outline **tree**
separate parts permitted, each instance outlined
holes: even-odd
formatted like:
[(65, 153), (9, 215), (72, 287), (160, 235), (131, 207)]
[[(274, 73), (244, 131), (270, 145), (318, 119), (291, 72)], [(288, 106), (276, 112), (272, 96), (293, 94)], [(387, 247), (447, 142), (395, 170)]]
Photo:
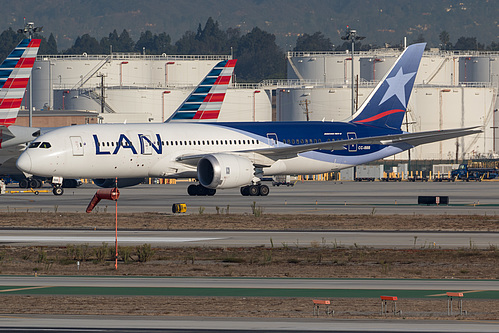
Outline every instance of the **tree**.
[(452, 44), (450, 42), (450, 36), (448, 32), (444, 30), (439, 34), (439, 38), (442, 46), (442, 49), (446, 50), (452, 48)]
[(260, 29), (256, 26), (252, 31), (240, 38), (235, 53), (235, 57), (239, 60), (235, 70), (236, 74), (239, 80), (250, 82), (258, 82), (264, 79), (280, 78), (284, 78), (286, 68), (284, 52), (279, 48), (275, 42), (275, 36)]
[(0, 61), (3, 61), (17, 45), (25, 36), (21, 34), (15, 32), (9, 27), (7, 30), (3, 31), (0, 35)]
[(108, 50), (103, 51), (101, 46), (97, 40), (93, 36), (92, 38), (89, 34), (85, 34), (77, 37), (74, 44), (71, 48), (64, 51), (63, 53), (70, 54), (81, 54), (85, 53), (90, 54), (101, 54), (106, 52)]
[(53, 34), (51, 33), (47, 42), (47, 47), (45, 51), (45, 52), (42, 53), (40, 49), (40, 52), (41, 54), (45, 54), (52, 55), (58, 54), (57, 43)]
[(321, 32), (317, 32), (312, 35), (304, 34), (302, 36), (298, 37), (294, 51), (328, 51), (332, 49), (333, 45), (330, 39), (325, 37)]
[(135, 50), (142, 53), (145, 48), (146, 54), (163, 54), (161, 53), (171, 54), (175, 52), (171, 44), (171, 37), (164, 32), (158, 35), (154, 34), (154, 36), (151, 31), (147, 31), (142, 33), (140, 38), (135, 45)]
[(476, 37), (460, 37), (457, 41), (453, 48), (456, 50), (482, 50), (484, 49), (484, 45), (477, 42)]
[[(203, 29), (199, 23), (197, 32), (188, 31), (176, 42), (177, 54), (228, 54), (230, 50), (228, 42), (228, 33), (219, 28), (219, 24), (210, 17), (209, 17)], [(231, 38), (233, 38), (235, 34), (238, 34), (238, 30), (230, 30)]]

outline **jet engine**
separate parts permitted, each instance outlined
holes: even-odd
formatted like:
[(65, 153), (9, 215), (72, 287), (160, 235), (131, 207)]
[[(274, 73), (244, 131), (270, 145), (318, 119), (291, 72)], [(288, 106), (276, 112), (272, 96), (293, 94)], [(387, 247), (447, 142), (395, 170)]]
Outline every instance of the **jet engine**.
[(252, 162), (247, 158), (235, 155), (221, 153), (208, 155), (199, 160), (197, 167), (197, 171), (198, 179), (201, 185), (207, 188), (213, 189), (222, 188), (232, 188), (250, 184), (254, 177), (254, 167)]
[[(118, 178), (118, 188), (121, 188), (133, 186), (140, 184), (144, 182), (144, 178)], [(94, 184), (100, 187), (107, 188), (114, 188), (115, 186), (115, 179), (113, 178), (109, 178), (107, 179), (93, 179)]]

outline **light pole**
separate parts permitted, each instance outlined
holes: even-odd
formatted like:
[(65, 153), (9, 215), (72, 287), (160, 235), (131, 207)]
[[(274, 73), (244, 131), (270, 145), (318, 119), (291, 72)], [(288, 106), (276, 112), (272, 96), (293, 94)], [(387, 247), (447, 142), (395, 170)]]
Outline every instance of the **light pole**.
[[(33, 38), (33, 34), (38, 32), (42, 32), (43, 26), (41, 27), (35, 27), (35, 23), (31, 22), (26, 23), (26, 21), (23, 29), (18, 29), (18, 33), (21, 33), (28, 34), (28, 38), (31, 40)], [(31, 127), (32, 125), (32, 97), (33, 93), (32, 88), (32, 80), (30, 77), (29, 84), (29, 125), (27, 126)]]
[(172, 61), (168, 61), (170, 62), (165, 63), (165, 88), (168, 84), (168, 65), (172, 65), (176, 63)]
[(351, 92), (352, 108), (351, 110), (352, 116), (355, 112), (355, 103), (354, 82), (354, 53), (355, 41), (361, 40), (365, 39), (365, 37), (359, 36), (357, 35), (357, 31), (353, 29), (352, 29), (347, 26), (347, 30), (346, 35), (341, 37), (342, 40), (350, 40), (351, 42), (352, 50), (351, 48), (352, 55), (351, 53), (352, 63), (352, 69), (351, 88)]
[(163, 91), (162, 94), (162, 122), (166, 121), (165, 120), (165, 94), (168, 94), (172, 92), (170, 91)]
[(120, 64), (120, 86), (122, 86), (123, 82), (123, 74), (122, 65), (124, 64), (128, 64), (128, 61), (122, 61)]
[(256, 94), (261, 92), (259, 91), (261, 90), (255, 90), (253, 93), (253, 120), (255, 123), (256, 119)]

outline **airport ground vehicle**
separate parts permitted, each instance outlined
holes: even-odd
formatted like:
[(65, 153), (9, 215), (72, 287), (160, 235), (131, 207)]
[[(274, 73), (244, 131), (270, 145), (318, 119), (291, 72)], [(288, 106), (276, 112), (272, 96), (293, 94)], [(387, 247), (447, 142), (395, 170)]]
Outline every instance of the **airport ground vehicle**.
[(463, 180), (468, 181), (472, 180), (476, 181), (480, 181), (484, 179), (494, 179), (499, 178), (499, 169), (496, 167), (474, 167), (473, 165), (465, 164), (460, 164), (458, 169), (452, 170), (451, 174), (451, 178), (455, 180)]

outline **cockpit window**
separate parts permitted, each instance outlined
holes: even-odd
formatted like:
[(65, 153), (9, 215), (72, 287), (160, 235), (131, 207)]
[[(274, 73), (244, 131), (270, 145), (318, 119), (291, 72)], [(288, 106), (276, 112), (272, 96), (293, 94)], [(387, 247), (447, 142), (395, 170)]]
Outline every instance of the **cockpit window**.
[(37, 148), (40, 144), (40, 142), (32, 142), (29, 146), (29, 148)]
[(46, 149), (51, 148), (51, 144), (47, 142), (43, 142), (39, 147), (40, 148), (44, 148)]

